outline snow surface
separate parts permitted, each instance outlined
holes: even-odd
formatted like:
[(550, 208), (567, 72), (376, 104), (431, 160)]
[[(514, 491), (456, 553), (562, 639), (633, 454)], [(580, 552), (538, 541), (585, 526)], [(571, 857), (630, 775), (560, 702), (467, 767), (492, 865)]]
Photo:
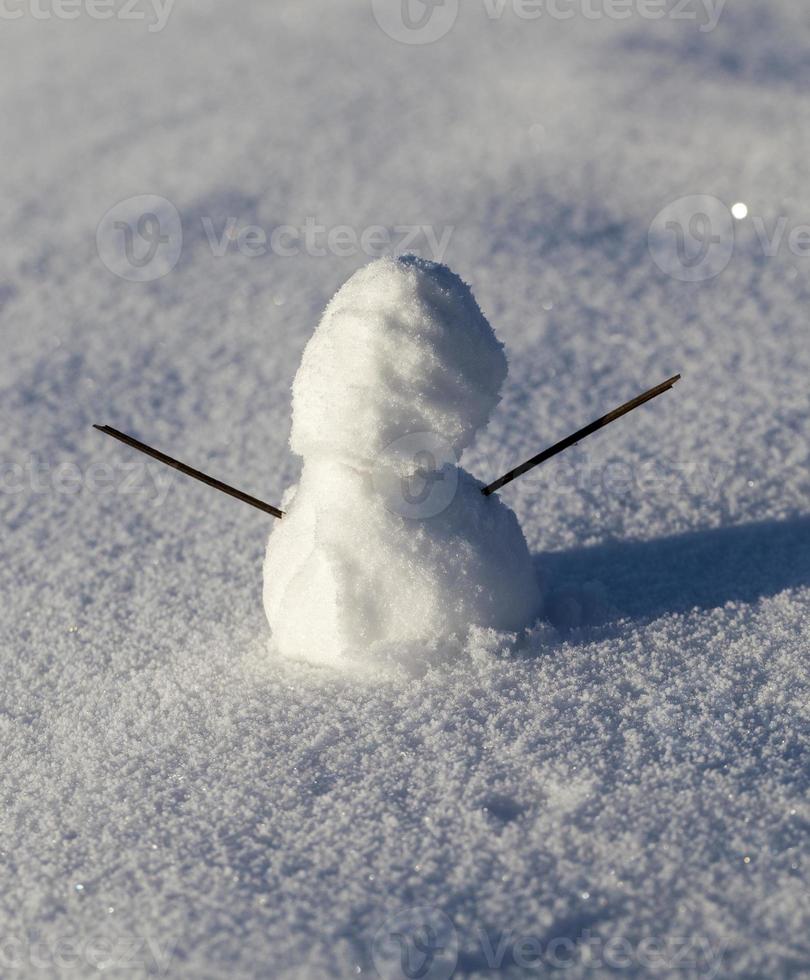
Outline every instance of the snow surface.
[[(803, 4), (728, 2), (713, 32), (685, 20), (519, 19), (507, 3), (500, 20), (464, 3), (452, 31), (432, 45), (402, 45), (381, 31), (367, 2), (188, 0), (154, 33), (142, 22), (21, 18), (1, 23), (4, 149), (0, 249), (3, 563), (0, 955), (3, 976), (95, 976), (106, 955), (107, 975), (344, 977), (397, 971), (386, 936), (432, 925), (458, 975), (528, 975), (523, 939), (576, 944), (570, 964), (547, 975), (606, 976), (608, 940), (630, 944), (617, 975), (792, 977), (808, 975), (808, 645), (810, 586), (808, 262), (787, 236), (809, 222), (810, 24)], [(222, 233), (230, 216), (244, 227), (369, 226), (454, 228), (442, 258), (468, 282), (511, 358), (503, 401), (462, 462), (483, 481), (678, 369), (685, 379), (661, 399), (503, 491), (552, 590), (545, 625), (521, 643), (498, 633), (478, 632), (464, 659), (414, 675), (361, 685), (326, 669), (267, 660), (260, 571), (270, 518), (134, 455), (89, 428), (93, 421), (117, 426), (276, 504), (300, 467), (288, 448), (291, 380), (325, 301), (369, 255), (312, 253), (251, 255)], [(174, 272), (140, 283), (115, 276), (98, 257), (96, 227), (116, 202), (146, 193), (171, 201), (183, 218), (183, 249)], [(666, 275), (653, 258), (674, 247), (653, 220), (671, 202), (691, 194), (749, 205), (726, 268), (716, 278), (693, 283)], [(780, 248), (762, 246), (755, 217), (772, 237), (786, 218)]]
[(284, 495), (284, 515), (271, 532), (264, 567), (264, 605), (272, 633), (270, 651), (310, 662), (356, 668), (391, 661), (397, 664), (443, 663), (458, 652), (474, 627), (521, 631), (534, 624), (542, 608), (538, 576), (515, 514), (496, 496), (483, 496), (484, 485), (458, 466), (458, 456), (497, 405), (508, 368), (504, 352), (465, 283), (445, 266), (412, 255), (376, 260), (353, 275), (331, 301), (305, 350), (294, 381), (290, 447), (304, 460), (300, 483)]

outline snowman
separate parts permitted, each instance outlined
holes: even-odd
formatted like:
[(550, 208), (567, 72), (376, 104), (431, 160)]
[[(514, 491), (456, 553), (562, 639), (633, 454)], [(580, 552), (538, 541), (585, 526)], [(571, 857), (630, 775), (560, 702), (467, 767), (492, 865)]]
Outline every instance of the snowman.
[(444, 266), (412, 256), (377, 261), (356, 273), (333, 297), (305, 351), (294, 382), (291, 448), (304, 460), (300, 482), (284, 496), (286, 512), (106, 424), (93, 427), (138, 451), (278, 519), (265, 557), (263, 598), (276, 649), (286, 656), (334, 665), (363, 665), (412, 659), (462, 646), (472, 627), (517, 632), (535, 621), (542, 602), (528, 549), (515, 515), (493, 494), (508, 483), (673, 388), (682, 375), (674, 375), (581, 428), (484, 486), (458, 465), (461, 453), (490, 418), (508, 369), (503, 350), (465, 283)]
[(540, 613), (541, 596), (528, 548), (515, 515), (497, 496), (483, 496), (483, 485), (458, 465), (461, 453), (490, 419), (508, 370), (504, 351), (466, 284), (445, 266), (411, 256), (376, 260), (353, 275), (332, 299), (305, 350), (293, 386), (293, 412), (290, 446), (303, 462), (300, 480), (283, 498), (284, 518), (273, 526), (264, 565), (264, 605), (275, 647), (282, 655), (322, 664), (363, 666), (461, 646), (472, 626), (517, 631), (532, 623)]

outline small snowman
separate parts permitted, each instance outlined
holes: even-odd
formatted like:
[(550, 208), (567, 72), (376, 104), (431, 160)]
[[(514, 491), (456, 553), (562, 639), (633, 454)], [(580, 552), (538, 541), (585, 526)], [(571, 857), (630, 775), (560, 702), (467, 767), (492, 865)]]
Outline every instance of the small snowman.
[(472, 627), (517, 632), (536, 621), (542, 601), (528, 549), (515, 515), (494, 493), (515, 479), (673, 388), (682, 375), (676, 374), (574, 432), (484, 486), (459, 466), (460, 454), (489, 419), (508, 371), (504, 351), (466, 284), (446, 267), (411, 256), (376, 261), (355, 274), (334, 296), (306, 348), (293, 387), (292, 450), (304, 459), (300, 482), (284, 496), (286, 512), (106, 424), (93, 427), (177, 471), (277, 518), (264, 562), (264, 604), (276, 648), (285, 656), (336, 665), (401, 662), (461, 646)]
[(275, 647), (284, 656), (332, 665), (369, 664), (462, 645), (472, 626), (517, 631), (534, 622), (541, 609), (540, 591), (526, 542), (514, 513), (496, 496), (484, 496), (482, 484), (458, 465), (459, 456), (490, 418), (508, 370), (504, 351), (466, 284), (445, 266), (410, 256), (377, 260), (354, 274), (331, 300), (303, 355), (294, 383), (291, 449), (304, 460), (299, 483), (284, 495), (284, 518), (273, 526), (264, 566), (264, 604)]

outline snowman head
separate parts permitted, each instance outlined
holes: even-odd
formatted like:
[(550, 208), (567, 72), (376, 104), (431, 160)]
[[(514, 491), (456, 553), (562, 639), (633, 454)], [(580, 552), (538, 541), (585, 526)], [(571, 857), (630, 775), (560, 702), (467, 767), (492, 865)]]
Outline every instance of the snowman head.
[(293, 387), (292, 450), (303, 457), (345, 459), (359, 465), (370, 463), (388, 444), (415, 431), (436, 433), (459, 453), (487, 421), (497, 402), (508, 368), (503, 348), (477, 304), (468, 286), (445, 266), (413, 256), (377, 260), (356, 272), (332, 299), (305, 350)]

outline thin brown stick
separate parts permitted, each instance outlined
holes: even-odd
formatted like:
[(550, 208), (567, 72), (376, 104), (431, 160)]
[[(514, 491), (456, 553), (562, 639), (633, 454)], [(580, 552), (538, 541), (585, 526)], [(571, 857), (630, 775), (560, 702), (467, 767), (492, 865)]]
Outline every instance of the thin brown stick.
[(93, 425), (94, 428), (155, 459), (175, 469), (184, 474), (200, 481), (211, 487), (242, 501), (279, 519), (283, 517), (284, 512), (275, 507), (230, 486), (163, 453), (109, 426)]
[(650, 400), (672, 388), (682, 375), (678, 374), (652, 388), (574, 433), (525, 462), (482, 489), (482, 493), (487, 496), (500, 489), (507, 484), (536, 466), (542, 463)]

